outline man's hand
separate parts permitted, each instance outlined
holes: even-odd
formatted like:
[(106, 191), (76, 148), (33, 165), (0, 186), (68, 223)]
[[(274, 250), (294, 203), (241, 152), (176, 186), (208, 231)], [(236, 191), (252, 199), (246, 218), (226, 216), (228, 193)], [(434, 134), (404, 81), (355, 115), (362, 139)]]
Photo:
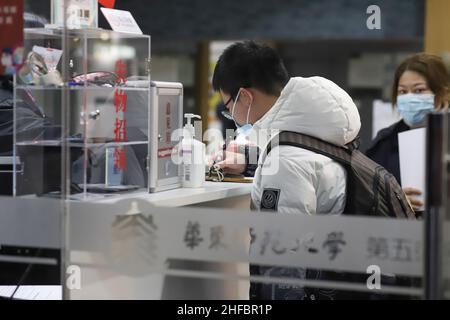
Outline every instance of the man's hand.
[(222, 161), (215, 164), (225, 172), (225, 173), (234, 174), (238, 175), (244, 172), (246, 167), (245, 154), (239, 153), (239, 145), (231, 141), (228, 146), (224, 153)]
[(422, 195), (422, 191), (418, 189), (408, 187), (403, 189), (407, 197), (407, 198), (411, 205), (414, 211), (419, 211), (424, 204), (424, 203), (415, 197), (415, 196), (419, 196)]

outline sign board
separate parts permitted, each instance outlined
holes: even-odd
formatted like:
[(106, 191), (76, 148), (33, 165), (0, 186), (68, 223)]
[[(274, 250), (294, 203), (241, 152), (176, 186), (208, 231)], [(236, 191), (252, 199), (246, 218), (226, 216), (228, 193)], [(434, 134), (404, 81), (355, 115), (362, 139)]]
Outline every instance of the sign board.
[(105, 8), (100, 8), (106, 19), (110, 25), (113, 30), (119, 32), (137, 34), (143, 34), (141, 30), (130, 12), (121, 10)]

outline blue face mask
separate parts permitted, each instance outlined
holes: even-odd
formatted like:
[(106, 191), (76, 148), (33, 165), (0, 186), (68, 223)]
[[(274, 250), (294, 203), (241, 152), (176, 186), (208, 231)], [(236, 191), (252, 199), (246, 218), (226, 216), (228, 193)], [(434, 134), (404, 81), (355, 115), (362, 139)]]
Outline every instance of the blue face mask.
[(240, 135), (249, 136), (251, 131), (253, 130), (253, 125), (252, 125), (248, 123), (246, 125), (242, 126), (238, 126), (237, 129), (237, 135)]
[(406, 94), (397, 96), (397, 107), (399, 112), (406, 124), (410, 126), (415, 126), (423, 124), (424, 121), (427, 114), (433, 111), (435, 107), (434, 104), (434, 94), (417, 94), (410, 93)]
[(233, 105), (232, 110), (231, 116), (237, 128), (237, 136), (245, 136), (243, 137), (249, 136), (253, 128), (253, 125), (249, 123), (249, 117), (251, 106), (250, 104), (247, 114), (246, 124), (242, 126), (238, 124), (234, 117), (234, 113), (235, 107), (239, 97), (241, 91), (239, 90)]

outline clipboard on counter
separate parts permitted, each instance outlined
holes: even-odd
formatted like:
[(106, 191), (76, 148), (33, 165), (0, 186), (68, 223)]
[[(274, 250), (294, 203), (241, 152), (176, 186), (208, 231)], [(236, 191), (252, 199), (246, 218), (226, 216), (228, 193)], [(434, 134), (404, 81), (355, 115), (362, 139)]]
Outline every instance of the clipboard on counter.
[(220, 180), (215, 176), (212, 176), (206, 175), (205, 179), (207, 180), (205, 181), (219, 182), (224, 182), (243, 183), (253, 183), (253, 178), (249, 177), (246, 177), (242, 175), (232, 175), (226, 174), (228, 175), (225, 175), (222, 181), (218, 181)]

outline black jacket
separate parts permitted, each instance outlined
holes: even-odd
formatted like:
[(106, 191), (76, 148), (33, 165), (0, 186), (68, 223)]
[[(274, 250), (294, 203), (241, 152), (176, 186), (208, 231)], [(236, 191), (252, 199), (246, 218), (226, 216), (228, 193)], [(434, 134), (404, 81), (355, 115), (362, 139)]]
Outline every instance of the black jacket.
[(377, 135), (366, 152), (366, 155), (371, 159), (381, 165), (391, 173), (393, 174), (401, 186), (399, 156), (398, 133), (409, 130), (410, 128), (402, 119), (400, 121), (390, 126), (379, 131)]

